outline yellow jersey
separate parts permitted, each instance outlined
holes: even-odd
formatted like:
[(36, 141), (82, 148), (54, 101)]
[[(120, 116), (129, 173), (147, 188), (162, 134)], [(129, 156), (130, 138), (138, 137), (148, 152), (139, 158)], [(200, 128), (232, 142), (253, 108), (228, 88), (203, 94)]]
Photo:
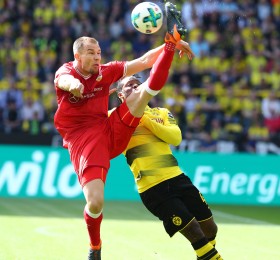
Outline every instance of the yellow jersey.
[(177, 160), (172, 153), (170, 145), (178, 146), (182, 139), (181, 131), (176, 122), (176, 121), (168, 109), (164, 108), (151, 108), (147, 105), (143, 116), (139, 124), (131, 138), (126, 150), (124, 152), (125, 157), (126, 155), (127, 162), (134, 176), (139, 193), (141, 193), (161, 182), (181, 174), (182, 170), (179, 168)]

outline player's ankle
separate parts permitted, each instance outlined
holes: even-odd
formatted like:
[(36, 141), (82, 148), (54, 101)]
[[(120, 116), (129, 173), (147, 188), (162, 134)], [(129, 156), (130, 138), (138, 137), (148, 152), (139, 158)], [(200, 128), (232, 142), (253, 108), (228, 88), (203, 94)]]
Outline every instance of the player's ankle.
[(94, 245), (90, 243), (90, 248), (94, 250), (100, 250), (101, 248), (102, 242), (101, 239), (98, 245)]

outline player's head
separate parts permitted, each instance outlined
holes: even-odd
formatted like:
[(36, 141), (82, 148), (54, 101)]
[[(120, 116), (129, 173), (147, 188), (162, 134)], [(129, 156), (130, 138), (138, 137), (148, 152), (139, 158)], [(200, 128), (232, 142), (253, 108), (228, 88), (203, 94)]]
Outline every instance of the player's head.
[(98, 73), (99, 71), (99, 66), (101, 62), (101, 49), (97, 40), (94, 38), (84, 36), (77, 39), (76, 40), (73, 45), (73, 51), (75, 60), (75, 64), (81, 73), (85, 75)]
[(122, 101), (120, 102), (122, 102), (131, 94), (134, 89), (137, 89), (138, 86), (142, 84), (141, 83), (138, 76), (134, 75), (132, 76), (126, 77), (122, 79), (118, 82), (117, 91), (118, 98)]

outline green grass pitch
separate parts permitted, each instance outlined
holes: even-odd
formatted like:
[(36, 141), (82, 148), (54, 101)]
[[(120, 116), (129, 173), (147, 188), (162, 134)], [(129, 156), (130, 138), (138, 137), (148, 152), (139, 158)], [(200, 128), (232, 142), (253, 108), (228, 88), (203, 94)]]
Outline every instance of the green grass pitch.
[[(0, 260), (80, 260), (87, 259), (88, 243), (88, 237), (82, 215), (84, 201), (78, 200), (57, 200), (0, 198)], [(140, 202), (134, 202), (106, 201), (104, 209), (104, 220), (102, 224), (102, 235), (103, 241), (102, 260), (196, 260), (195, 255), (188, 241), (178, 233), (171, 240), (164, 230), (162, 224), (145, 209)], [(217, 248), (225, 260), (251, 260), (280, 259), (279, 243), (280, 231), (280, 207), (228, 206), (210, 205), (213, 210), (215, 218), (219, 228), (217, 239)]]

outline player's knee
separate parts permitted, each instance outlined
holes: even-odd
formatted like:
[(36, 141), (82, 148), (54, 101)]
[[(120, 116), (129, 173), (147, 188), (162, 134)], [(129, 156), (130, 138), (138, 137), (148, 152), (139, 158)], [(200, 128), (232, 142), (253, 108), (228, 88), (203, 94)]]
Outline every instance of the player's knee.
[(204, 222), (200, 223), (201, 228), (203, 232), (207, 238), (212, 238), (216, 236), (218, 229), (217, 225), (216, 224), (212, 218)]
[(146, 107), (148, 103), (151, 99), (151, 97), (148, 93), (143, 91), (142, 93), (138, 92), (139, 93), (134, 93), (129, 96), (126, 101), (128, 108), (131, 114), (136, 117), (141, 117), (143, 114)]
[(188, 223), (180, 232), (183, 235), (192, 243), (194, 243), (200, 240), (205, 237), (205, 235), (201, 229), (200, 225), (199, 224), (196, 219), (194, 219)]
[(209, 226), (207, 230), (205, 235), (209, 238), (215, 237), (217, 233), (218, 229), (218, 228), (215, 222), (213, 221)]
[(104, 202), (103, 197), (99, 196), (101, 197), (96, 196), (98, 197), (93, 197), (88, 201), (87, 206), (90, 212), (96, 214), (101, 212), (102, 211)]

